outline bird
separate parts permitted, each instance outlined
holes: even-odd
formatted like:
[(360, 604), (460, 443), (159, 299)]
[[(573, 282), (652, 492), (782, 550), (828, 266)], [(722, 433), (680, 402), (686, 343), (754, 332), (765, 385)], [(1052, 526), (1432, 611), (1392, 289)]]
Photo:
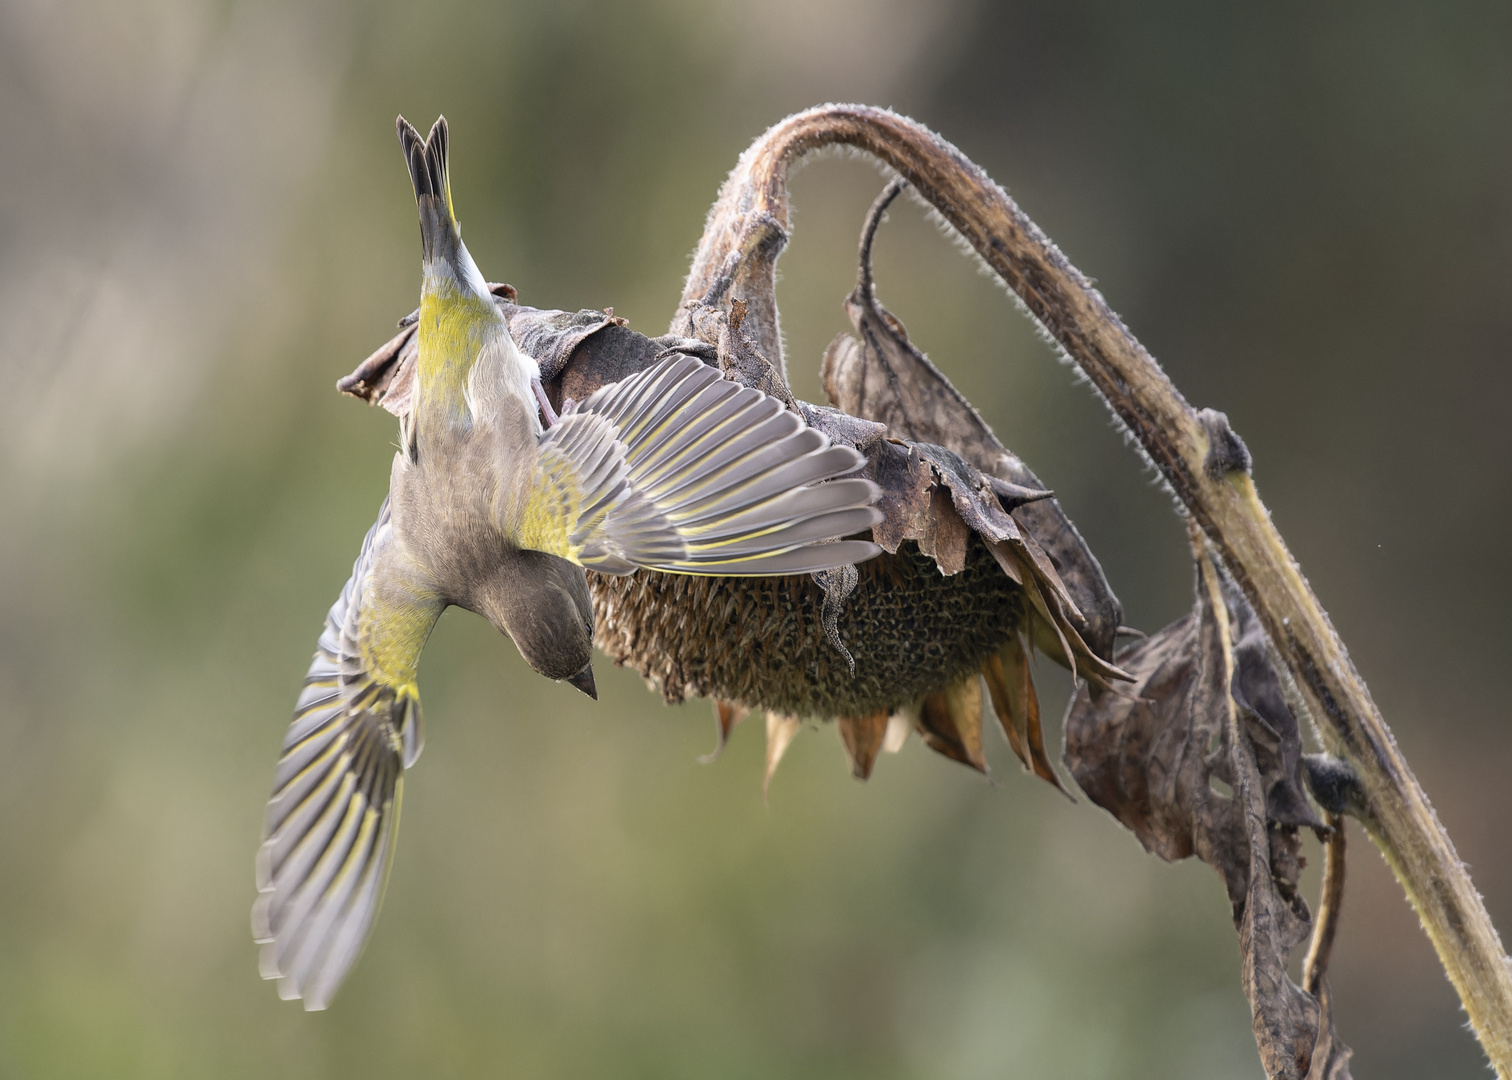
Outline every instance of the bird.
[(255, 869), (258, 894), (251, 914), (261, 974), (311, 1011), (326, 1008), (370, 936), (392, 864), (405, 773), (424, 745), (417, 671), (426, 640), (444, 610), (455, 605), (481, 615), (512, 640), (534, 671), (598, 698), (592, 670), (593, 608), (585, 574), (801, 575), (855, 564), (878, 555), (878, 545), (858, 537), (880, 521), (877, 485), (853, 474), (865, 461), (852, 447), (833, 444), (776, 399), (730, 380), (697, 358), (677, 353), (556, 413), (543, 390), (538, 363), (519, 349), (462, 239), (449, 188), (448, 123), (439, 117), (425, 139), (401, 116), (396, 120), (420, 219), (423, 270), (416, 399), (401, 428), (386, 497), (320, 636), (277, 765)]

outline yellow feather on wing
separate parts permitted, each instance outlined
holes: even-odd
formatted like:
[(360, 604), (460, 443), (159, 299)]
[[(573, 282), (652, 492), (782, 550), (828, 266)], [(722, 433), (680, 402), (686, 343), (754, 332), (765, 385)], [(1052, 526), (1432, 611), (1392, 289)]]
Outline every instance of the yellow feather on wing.
[(541, 447), (534, 471), (516, 539), (519, 547), (554, 554), (575, 562), (582, 546), (572, 544), (572, 535), (576, 528), (582, 501), (579, 474), (571, 459), (554, 444)]
[[(258, 896), (252, 915), (254, 937), (260, 944), (263, 977), (278, 980), (281, 997), (303, 999), (308, 1009), (324, 1009), (358, 957), (377, 915), (392, 862), (405, 770), (418, 758), (423, 740), (420, 704), (413, 680), (419, 652), (440, 611), (440, 601), (418, 599), (407, 612), (384, 600), (383, 555), (392, 535), (387, 499), (353, 567), (353, 574), (329, 613), (279, 758), (256, 865)], [(391, 639), (376, 651), (388, 655), (388, 671), (378, 664), (369, 637), (379, 631)], [(373, 626), (374, 602), (390, 616), (382, 628)]]

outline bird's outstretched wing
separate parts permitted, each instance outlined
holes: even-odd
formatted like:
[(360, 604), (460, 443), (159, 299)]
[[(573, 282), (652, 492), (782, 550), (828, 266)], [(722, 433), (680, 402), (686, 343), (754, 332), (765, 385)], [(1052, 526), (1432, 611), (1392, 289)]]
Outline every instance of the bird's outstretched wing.
[(835, 445), (771, 397), (723, 378), (718, 370), (686, 356), (672, 358), (598, 391), (564, 417), (542, 437), (532, 482), (516, 533), (520, 546), (550, 552), (601, 572), (623, 575), (641, 567), (667, 572), (712, 575), (776, 575), (814, 572), (871, 559), (880, 549), (868, 541), (839, 539), (876, 525), (878, 488), (867, 479), (841, 478), (863, 465), (864, 458), (851, 447)]
[(367, 535), (351, 577), (328, 615), (277, 766), (256, 873), (259, 895), (252, 912), (254, 938), (261, 944), (260, 965), (264, 978), (278, 979), (281, 998), (303, 998), (307, 1010), (324, 1009), (359, 954), (379, 909), (391, 862), (399, 815), (403, 772), (421, 750), (421, 712), (413, 683), (389, 685), (365, 669), (358, 642), (364, 596), (381, 549), (389, 541), (388, 501)]

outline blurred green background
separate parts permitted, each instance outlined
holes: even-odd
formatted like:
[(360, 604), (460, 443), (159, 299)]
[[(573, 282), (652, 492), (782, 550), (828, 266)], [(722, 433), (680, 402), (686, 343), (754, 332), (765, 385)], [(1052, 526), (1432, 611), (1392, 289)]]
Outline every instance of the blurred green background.
[[(762, 803), (760, 723), (747, 722), (717, 765), (695, 765), (714, 737), (707, 702), (669, 710), (632, 675), (600, 663), (600, 702), (537, 678), (482, 620), (454, 610), (431, 639), (423, 680), (431, 741), (411, 777), (393, 885), (370, 948), (330, 1012), (308, 1016), (259, 980), (248, 926), (253, 857), (273, 763), (317, 631), (384, 493), (396, 424), (331, 389), (415, 304), (419, 244), (392, 117), (451, 120), (455, 201), (484, 272), (541, 307), (611, 306), (648, 334), (664, 330), (708, 205), (741, 149), (785, 112), (830, 99), (889, 104), (935, 127), (988, 169), (1099, 286), (1196, 404), (1224, 408), (1256, 456), (1256, 480), (1505, 931), (1512, 930), (1512, 740), (1507, 720), (1512, 365), (1512, 10), (1505, 3), (1011, 4), (911, 0), (360, 4), (167, 0), (0, 3), (0, 876), (0, 1077), (1259, 1077), (1219, 880), (1202, 865), (1161, 865), (1104, 814), (1023, 776), (995, 739), (995, 786), (913, 744), (857, 785), (830, 729), (800, 736)], [(1012, 446), (1060, 493), (1138, 626), (1156, 629), (1188, 608), (1191, 580), (1178, 518), (1096, 402), (916, 205), (899, 204), (878, 243), (880, 294)], [(1333, 980), (1340, 1028), (1361, 1078), (1485, 1076), (1453, 994), (1382, 860), (1357, 832)], [(817, 357), (844, 320), (857, 227), (882, 178), (863, 160), (831, 155), (795, 178), (796, 224), (780, 294), (795, 387), (815, 399)], [(1045, 672), (1046, 705), (1058, 715), (1067, 680)]]

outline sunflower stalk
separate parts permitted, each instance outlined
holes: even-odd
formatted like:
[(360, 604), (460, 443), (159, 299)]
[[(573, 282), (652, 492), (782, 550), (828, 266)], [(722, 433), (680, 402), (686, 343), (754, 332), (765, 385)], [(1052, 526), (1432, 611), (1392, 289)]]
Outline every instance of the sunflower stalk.
[(847, 145), (869, 153), (900, 176), (963, 237), (1028, 310), (1068, 359), (1080, 368), (1164, 479), (1258, 617), (1274, 654), (1290, 677), (1294, 708), (1308, 718), (1322, 747), (1347, 765), (1352, 793), (1348, 807), (1324, 806), (1333, 814), (1345, 808), (1359, 819), (1401, 883), (1466, 1010), (1471, 1025), (1499, 1077), (1512, 1080), (1512, 968), (1479, 894), (1327, 616), (1271, 520), (1252, 479), (1250, 455), (1221, 412), (1194, 409), (1089, 282), (983, 170), (925, 127), (883, 109), (833, 104), (794, 115), (772, 128), (744, 153), (713, 208), (672, 326), (688, 328), (711, 307), (728, 310), (732, 297), (742, 301), (738, 330), (786, 378), (775, 297), (776, 263), (788, 236), (788, 173), (800, 157), (828, 146)]

